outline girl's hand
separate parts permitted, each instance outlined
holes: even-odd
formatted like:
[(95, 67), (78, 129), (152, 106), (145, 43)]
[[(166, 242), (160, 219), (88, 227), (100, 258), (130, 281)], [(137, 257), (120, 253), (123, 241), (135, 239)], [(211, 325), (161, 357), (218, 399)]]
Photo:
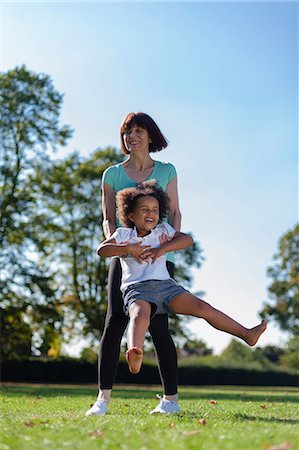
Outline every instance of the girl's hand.
[(140, 244), (142, 243), (138, 243), (134, 244), (127, 244), (127, 248), (128, 254), (129, 254), (136, 259), (139, 263), (146, 262), (148, 261), (147, 253), (151, 248), (152, 247), (148, 245), (144, 246)]

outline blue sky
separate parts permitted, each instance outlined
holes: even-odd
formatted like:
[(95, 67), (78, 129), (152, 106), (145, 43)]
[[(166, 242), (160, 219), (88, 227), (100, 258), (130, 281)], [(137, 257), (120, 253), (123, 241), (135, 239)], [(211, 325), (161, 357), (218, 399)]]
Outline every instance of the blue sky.
[[(60, 149), (55, 156), (60, 157), (76, 149), (86, 156), (96, 148), (108, 145), (119, 146), (119, 126), (124, 116), (130, 111), (144, 111), (155, 119), (169, 140), (168, 148), (154, 157), (175, 164), (178, 174), (181, 209), (183, 216), (183, 231), (191, 231), (204, 250), (205, 262), (202, 269), (194, 271), (194, 290), (204, 290), (208, 301), (248, 326), (256, 325), (263, 301), (267, 299), (268, 278), (265, 273), (276, 251), (279, 237), (298, 222), (298, 6), (296, 2), (163, 2), (104, 3), (100, 2), (5, 2), (1, 3), (1, 70), (7, 70), (24, 63), (31, 70), (50, 74), (57, 89), (65, 94), (61, 120), (76, 130), (66, 149)], [(191, 329), (219, 353), (228, 343), (230, 336), (215, 330), (201, 321), (192, 322)], [(259, 344), (280, 343), (286, 338), (271, 324)]]

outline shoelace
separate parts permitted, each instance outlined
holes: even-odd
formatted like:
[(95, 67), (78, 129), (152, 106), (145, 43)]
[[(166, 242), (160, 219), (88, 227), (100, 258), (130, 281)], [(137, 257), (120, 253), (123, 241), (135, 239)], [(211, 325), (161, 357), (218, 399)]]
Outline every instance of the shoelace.
[(177, 403), (176, 401), (168, 400), (163, 398), (161, 395), (157, 394), (156, 393), (156, 398), (159, 399), (162, 404), (163, 404), (164, 401), (164, 404), (168, 404), (165, 402), (175, 403), (173, 404)]

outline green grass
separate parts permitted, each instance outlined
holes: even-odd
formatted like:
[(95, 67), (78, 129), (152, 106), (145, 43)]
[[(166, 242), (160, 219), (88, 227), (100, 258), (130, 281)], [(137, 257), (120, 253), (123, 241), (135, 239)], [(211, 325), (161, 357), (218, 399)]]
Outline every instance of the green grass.
[[(153, 387), (115, 387), (107, 416), (85, 418), (85, 412), (94, 401), (97, 388), (81, 386), (56, 387), (33, 385), (6, 385), (1, 388), (2, 436), (0, 446), (0, 450), (37, 449), (116, 449), (131, 450), (164, 449), (179, 450), (183, 449), (210, 450), (252, 450), (278, 448), (282, 444), (284, 450), (299, 449), (299, 413), (298, 409), (299, 389), (295, 388), (204, 387), (180, 388), (180, 405), (182, 411), (180, 415), (148, 415), (149, 411), (157, 405), (155, 394), (160, 391)], [(200, 423), (199, 419), (205, 419), (205, 424)]]

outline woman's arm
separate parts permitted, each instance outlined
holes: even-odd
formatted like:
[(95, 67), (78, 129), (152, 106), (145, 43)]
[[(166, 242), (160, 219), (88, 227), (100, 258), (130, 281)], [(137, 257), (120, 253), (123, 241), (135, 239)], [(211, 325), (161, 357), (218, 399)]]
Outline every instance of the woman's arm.
[(190, 235), (177, 231), (174, 235), (172, 239), (168, 241), (163, 243), (160, 247), (156, 248), (150, 248), (144, 252), (144, 256), (147, 259), (151, 259), (153, 263), (158, 258), (168, 252), (177, 250), (181, 250), (190, 246), (193, 244), (193, 239)]
[(172, 227), (178, 231), (180, 231), (181, 225), (181, 213), (179, 207), (178, 187), (177, 184), (177, 176), (175, 176), (168, 184), (166, 189), (166, 193), (168, 194), (170, 200), (169, 211), (169, 222)]
[(166, 242), (159, 247), (163, 252), (164, 253), (173, 251), (177, 250), (181, 250), (185, 248), (190, 247), (193, 243), (193, 239), (190, 235), (180, 232), (176, 231), (176, 232), (173, 237), (170, 241)]
[(116, 228), (116, 209), (115, 192), (113, 188), (109, 185), (103, 182), (102, 193), (102, 202), (103, 224), (103, 229), (106, 239), (109, 239), (114, 232)]

